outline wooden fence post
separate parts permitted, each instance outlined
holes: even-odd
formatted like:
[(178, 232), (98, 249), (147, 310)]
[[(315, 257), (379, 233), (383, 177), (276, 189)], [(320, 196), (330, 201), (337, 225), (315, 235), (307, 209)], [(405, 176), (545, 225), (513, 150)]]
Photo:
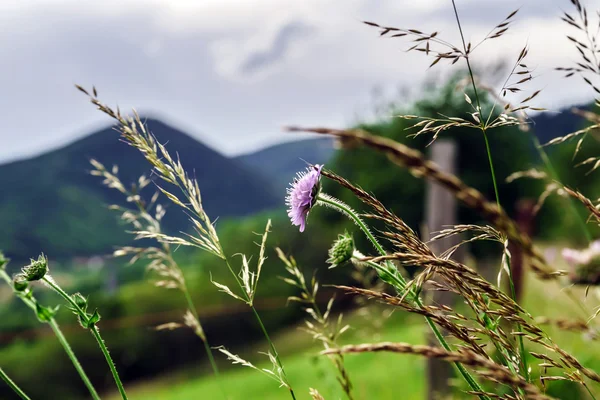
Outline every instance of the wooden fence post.
[[(458, 219), (457, 214), (458, 210), (457, 201), (453, 194), (446, 189), (431, 181), (427, 181), (425, 212), (427, 234), (427, 239), (431, 239), (431, 233), (456, 224)], [(440, 360), (427, 359), (428, 400), (438, 399), (449, 394), (449, 380), (455, 375), (451, 364)], [(430, 147), (430, 159), (441, 167), (442, 171), (454, 174), (455, 170), (457, 147), (454, 141), (443, 139), (438, 139)], [(434, 253), (438, 254), (453, 246), (459, 242), (460, 237), (456, 235), (431, 243), (430, 247)], [(439, 291), (435, 291), (429, 296), (435, 304), (445, 304), (451, 306), (456, 300), (456, 296), (449, 292)], [(457, 261), (464, 261), (464, 251), (460, 249), (452, 257)], [(427, 341), (432, 345), (440, 346), (434, 336), (430, 334)]]

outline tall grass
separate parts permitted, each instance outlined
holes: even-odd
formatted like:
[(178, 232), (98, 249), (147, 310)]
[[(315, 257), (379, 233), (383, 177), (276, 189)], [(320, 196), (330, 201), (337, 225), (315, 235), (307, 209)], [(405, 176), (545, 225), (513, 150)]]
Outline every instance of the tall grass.
[[(369, 192), (321, 165), (311, 165), (292, 181), (286, 200), (291, 223), (310, 235), (311, 226), (309, 216), (315, 207), (323, 206), (348, 218), (372, 247), (359, 249), (351, 234), (342, 233), (332, 245), (327, 262), (332, 268), (350, 268), (363, 275), (369, 270), (375, 271), (381, 287), (334, 285), (339, 292), (376, 300), (391, 308), (420, 315), (439, 343), (438, 347), (399, 342), (363, 343), (341, 346), (338, 339), (349, 327), (332, 316), (332, 299), (323, 310), (317, 301), (318, 281), (306, 279), (292, 257), (277, 251), (287, 273), (284, 281), (299, 290), (290, 300), (301, 302), (307, 315), (306, 330), (324, 346), (321, 354), (332, 360), (340, 387), (348, 399), (354, 400), (352, 376), (361, 372), (348, 369), (346, 361), (350, 354), (387, 352), (443, 360), (453, 364), (464, 382), (456, 389), (483, 399), (548, 399), (547, 381), (571, 381), (585, 390), (593, 399), (598, 390), (600, 375), (558, 345), (543, 325), (552, 321), (532, 315), (516, 298), (509, 242), (528, 258), (528, 265), (543, 284), (559, 283), (569, 298), (588, 318), (583, 322), (562, 320), (555, 325), (568, 330), (596, 331), (595, 320), (600, 311), (591, 311), (571, 288), (571, 284), (600, 284), (600, 245), (593, 241), (586, 250), (565, 249), (564, 256), (573, 270), (556, 270), (535, 244), (502, 207), (494, 164), (495, 152), (504, 150), (491, 148), (489, 138), (498, 127), (527, 125), (527, 113), (543, 110), (531, 105), (541, 91), (527, 88), (534, 76), (527, 64), (528, 47), (521, 48), (504, 83), (494, 91), (477, 76), (473, 67), (479, 47), (502, 38), (514, 23), (519, 10), (511, 12), (477, 43), (466, 42), (457, 3), (450, 0), (461, 42), (455, 46), (438, 32), (425, 33), (418, 29), (392, 27), (369, 21), (364, 23), (379, 30), (380, 36), (411, 40), (408, 51), (431, 57), (430, 68), (464, 62), (469, 87), (462, 86), (465, 102), (471, 110), (464, 115), (398, 116), (412, 122), (412, 136), (428, 135), (432, 143), (450, 129), (463, 128), (481, 132), (495, 198), (490, 201), (480, 191), (464, 183), (459, 177), (446, 173), (415, 149), (361, 130), (291, 127), (290, 131), (306, 131), (335, 137), (346, 143), (369, 147), (387, 156), (394, 163), (447, 188), (460, 202), (483, 215), (488, 225), (459, 225), (447, 227), (434, 235), (432, 242), (460, 234), (460, 244), (438, 254), (407, 223)], [(158, 142), (135, 111), (129, 117), (100, 101), (96, 88), (89, 90), (77, 86), (97, 109), (115, 121), (123, 141), (139, 151), (152, 169), (158, 193), (147, 203), (139, 192), (151, 182), (143, 176), (130, 190), (119, 180), (116, 169), (109, 170), (98, 161), (93, 161), (93, 174), (104, 178), (104, 184), (123, 193), (129, 207), (113, 206), (132, 227), (136, 239), (152, 239), (157, 246), (121, 247), (113, 255), (145, 260), (158, 279), (156, 286), (179, 290), (188, 305), (181, 321), (162, 325), (158, 329), (191, 328), (201, 340), (216, 379), (220, 372), (182, 273), (172, 254), (174, 246), (187, 246), (212, 254), (231, 275), (234, 285), (213, 281), (215, 288), (248, 306), (267, 343), (266, 356), (272, 368), (262, 368), (219, 345), (217, 351), (232, 362), (255, 370), (285, 389), (292, 399), (296, 398), (294, 387), (287, 375), (283, 361), (254, 303), (266, 256), (271, 223), (268, 219), (258, 241), (258, 256), (226, 254), (213, 221), (204, 210), (199, 182), (191, 178), (178, 158), (172, 156), (166, 145)], [(1, 269), (2, 276), (42, 321), (50, 324), (94, 399), (98, 396), (53, 319), (56, 309), (39, 305), (28, 283), (39, 280), (62, 297), (81, 324), (97, 341), (123, 400), (128, 396), (99, 330), (100, 312), (88, 310), (88, 301), (82, 294), (67, 294), (48, 273), (48, 259), (41, 255), (12, 279)], [(579, 76), (599, 95), (600, 55), (597, 25), (579, 0), (571, 0), (575, 14), (565, 13), (562, 19), (580, 35), (568, 37), (582, 57), (574, 66), (557, 68), (568, 76)], [(552, 193), (568, 198), (569, 212), (578, 214), (577, 206), (586, 208), (591, 222), (600, 223), (600, 201), (593, 201), (580, 191), (562, 185), (543, 147), (533, 135), (531, 139), (542, 160), (545, 170), (516, 171), (508, 180), (524, 178), (543, 179), (548, 183), (537, 205), (538, 210)], [(452, 258), (458, 247), (479, 240), (497, 242), (502, 250), (497, 255), (498, 281), (490, 282), (475, 269)], [(165, 209), (156, 203), (159, 193), (188, 216), (194, 232), (168, 235), (160, 228)], [(575, 156), (585, 144), (583, 140), (600, 127), (600, 114), (583, 112), (592, 126), (551, 141), (548, 145), (558, 145), (577, 139)], [(323, 191), (321, 179), (326, 179), (351, 193), (361, 204), (359, 211)], [(429, 304), (427, 297), (432, 289), (451, 292), (461, 299), (461, 305)], [(591, 157), (577, 164), (590, 167), (588, 174), (600, 167), (600, 157)], [(23, 399), (28, 397), (0, 368), (0, 376)], [(491, 93), (494, 103), (484, 111), (482, 97)], [(323, 398), (316, 389), (303, 388), (314, 400)], [(586, 222), (582, 220), (579, 227), (587, 232)], [(503, 290), (503, 281), (508, 282), (508, 290)], [(406, 271), (417, 268), (413, 276)]]

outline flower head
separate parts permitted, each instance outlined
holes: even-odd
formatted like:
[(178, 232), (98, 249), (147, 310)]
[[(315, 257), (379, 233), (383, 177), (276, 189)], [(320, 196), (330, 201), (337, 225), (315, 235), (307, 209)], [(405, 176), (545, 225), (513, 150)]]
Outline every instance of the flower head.
[(330, 268), (336, 267), (350, 260), (354, 254), (355, 250), (354, 242), (352, 236), (346, 232), (343, 234), (338, 235), (338, 239), (334, 243), (328, 252), (329, 256), (327, 263), (331, 264)]
[(571, 269), (571, 281), (574, 283), (581, 283), (596, 284), (600, 283), (600, 241), (597, 240), (592, 242), (587, 249), (577, 250), (568, 248), (562, 249), (562, 257), (569, 265)]
[(293, 225), (300, 227), (300, 232), (304, 232), (307, 217), (310, 210), (315, 204), (320, 188), (320, 176), (323, 165), (316, 165), (304, 172), (300, 172), (288, 189), (288, 193), (286, 197), (286, 204), (289, 208), (288, 215)]
[(48, 271), (48, 261), (47, 257), (41, 254), (36, 261), (32, 259), (30, 264), (22, 268), (21, 275), (28, 281), (34, 281), (42, 279)]

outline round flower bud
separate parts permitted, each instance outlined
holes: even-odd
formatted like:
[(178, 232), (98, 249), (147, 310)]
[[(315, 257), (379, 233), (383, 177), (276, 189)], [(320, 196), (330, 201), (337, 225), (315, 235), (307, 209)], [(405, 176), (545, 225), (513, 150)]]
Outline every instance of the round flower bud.
[(13, 284), (14, 291), (15, 290), (21, 292), (26, 290), (27, 289), (29, 284), (24, 276), (20, 274), (19, 274), (14, 277)]
[(41, 254), (36, 261), (32, 259), (30, 264), (22, 268), (22, 274), (27, 281), (34, 281), (42, 279), (48, 271), (48, 261), (47, 257)]
[(330, 265), (330, 269), (336, 267), (350, 260), (353, 255), (355, 250), (354, 243), (352, 236), (346, 232), (343, 234), (338, 235), (338, 239), (334, 242), (328, 253), (329, 257), (327, 261)]
[(87, 299), (80, 293), (76, 293), (72, 296), (75, 302), (82, 310), (86, 311), (87, 309)]

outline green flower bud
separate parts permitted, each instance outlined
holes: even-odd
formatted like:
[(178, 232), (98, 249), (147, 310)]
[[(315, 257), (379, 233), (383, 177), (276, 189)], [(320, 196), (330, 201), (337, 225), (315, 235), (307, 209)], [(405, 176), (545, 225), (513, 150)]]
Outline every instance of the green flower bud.
[(38, 260), (31, 259), (31, 263), (28, 265), (22, 268), (22, 274), (27, 281), (34, 281), (42, 279), (48, 271), (48, 261), (47, 257), (42, 254), (38, 258)]
[(76, 304), (84, 311), (88, 310), (87, 309), (87, 299), (80, 293), (75, 293), (72, 297)]
[(26, 290), (27, 289), (29, 284), (28, 284), (27, 280), (23, 275), (19, 274), (14, 277), (13, 282), (13, 286), (14, 290), (21, 292)]
[(9, 259), (5, 257), (4, 252), (3, 254), (0, 250), (0, 270), (4, 270), (9, 261)]
[(343, 234), (338, 235), (338, 239), (334, 242), (328, 253), (329, 257), (327, 263), (331, 264), (330, 268), (336, 267), (350, 260), (353, 255), (355, 250), (354, 241), (351, 235), (346, 232)]

